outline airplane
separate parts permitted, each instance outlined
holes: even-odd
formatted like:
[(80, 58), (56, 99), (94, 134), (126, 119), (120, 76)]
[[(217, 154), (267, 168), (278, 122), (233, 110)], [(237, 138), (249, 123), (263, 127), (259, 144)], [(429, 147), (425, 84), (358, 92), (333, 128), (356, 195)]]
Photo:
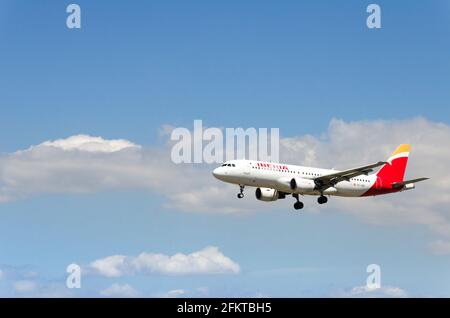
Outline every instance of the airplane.
[[(230, 160), (213, 170), (213, 176), (221, 181), (239, 185), (240, 191), (237, 196), (241, 200), (244, 196), (244, 186), (256, 187), (255, 197), (261, 201), (270, 202), (286, 198), (287, 195), (292, 195), (296, 200), (294, 207), (297, 211), (305, 206), (299, 199), (299, 195), (314, 195), (319, 196), (317, 200), (319, 204), (325, 204), (328, 200), (327, 196), (356, 197), (363, 197), (381, 195), (414, 189), (416, 183), (430, 178), (420, 178), (404, 181), (404, 176), (411, 147), (409, 144), (400, 144), (387, 161), (380, 161), (372, 164), (341, 171), (275, 163), (249, 160)], [(381, 167), (377, 173), (369, 174), (377, 167)]]

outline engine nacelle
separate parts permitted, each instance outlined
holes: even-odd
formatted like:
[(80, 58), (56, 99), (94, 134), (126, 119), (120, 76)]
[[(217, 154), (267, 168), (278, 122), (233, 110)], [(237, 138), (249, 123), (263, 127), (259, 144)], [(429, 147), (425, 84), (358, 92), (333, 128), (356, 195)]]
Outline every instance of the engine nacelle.
[(296, 192), (311, 192), (315, 190), (316, 185), (313, 180), (302, 178), (292, 178), (290, 182), (290, 189)]
[(256, 197), (258, 200), (268, 202), (275, 201), (281, 198), (284, 198), (284, 193), (280, 193), (276, 190), (271, 188), (257, 188), (255, 193)]

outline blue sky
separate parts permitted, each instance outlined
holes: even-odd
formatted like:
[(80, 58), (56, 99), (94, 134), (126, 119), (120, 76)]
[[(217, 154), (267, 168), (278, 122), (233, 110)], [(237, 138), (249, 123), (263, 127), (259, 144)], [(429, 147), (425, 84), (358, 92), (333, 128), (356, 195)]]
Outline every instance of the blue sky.
[[(376, 1), (382, 7), (382, 30), (369, 30), (365, 23), (367, 2), (363, 1), (252, 1), (141, 1), (127, 2), (77, 1), (82, 10), (82, 29), (70, 31), (65, 25), (67, 1), (10, 1), (0, 0), (0, 152), (4, 156), (43, 142), (83, 134), (112, 139), (125, 139), (145, 147), (164, 149), (165, 139), (158, 133), (165, 124), (192, 128), (193, 119), (202, 119), (206, 126), (225, 127), (278, 127), (282, 137), (315, 136), (318, 140), (329, 132), (332, 119), (337, 118), (347, 122), (402, 121), (420, 118), (445, 130), (450, 125), (449, 100), (450, 7), (446, 1)], [(135, 256), (144, 251), (169, 255), (180, 253), (188, 254), (208, 246), (217, 246), (222, 253), (240, 265), (240, 274), (171, 276), (163, 275), (137, 275), (119, 278), (89, 277), (83, 279), (83, 288), (74, 294), (94, 296), (114, 283), (130, 285), (142, 295), (155, 295), (182, 288), (189, 295), (206, 294), (212, 296), (331, 296), (341, 294), (365, 284), (367, 264), (381, 264), (383, 284), (400, 288), (412, 296), (450, 296), (450, 256), (430, 254), (426, 244), (438, 238), (422, 222), (367, 222), (329, 204), (323, 212), (316, 208), (300, 215), (293, 213), (290, 204), (274, 203), (262, 212), (225, 214), (183, 211), (167, 204), (169, 194), (125, 188), (84, 193), (39, 193), (0, 204), (0, 268), (7, 274), (0, 282), (0, 296), (22, 296), (12, 286), (17, 279), (27, 279), (29, 271), (38, 272), (37, 285), (65, 284), (65, 267), (72, 262), (84, 265), (97, 259), (116, 254)], [(249, 193), (249, 205), (261, 206)], [(404, 201), (415, 195), (404, 193)]]

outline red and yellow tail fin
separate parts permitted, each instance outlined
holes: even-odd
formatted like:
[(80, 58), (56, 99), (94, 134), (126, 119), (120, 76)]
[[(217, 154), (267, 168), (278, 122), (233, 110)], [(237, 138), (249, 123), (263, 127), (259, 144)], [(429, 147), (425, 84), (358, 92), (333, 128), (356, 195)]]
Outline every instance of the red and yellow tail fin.
[(408, 144), (400, 144), (397, 148), (388, 159), (386, 164), (381, 168), (377, 174), (378, 177), (382, 179), (384, 183), (402, 182), (403, 180), (407, 164), (409, 154), (411, 150), (411, 146)]
[(408, 157), (411, 150), (411, 146), (408, 144), (400, 144), (390, 157), (388, 161), (390, 161), (396, 158), (401, 157)]

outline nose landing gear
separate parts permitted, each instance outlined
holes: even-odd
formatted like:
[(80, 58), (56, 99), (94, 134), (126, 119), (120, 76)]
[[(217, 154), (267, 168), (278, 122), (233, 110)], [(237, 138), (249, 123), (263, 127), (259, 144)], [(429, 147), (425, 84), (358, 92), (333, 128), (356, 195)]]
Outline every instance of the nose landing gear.
[(240, 191), (237, 195), (238, 198), (241, 199), (244, 197), (244, 193), (243, 193), (245, 185), (244, 187), (244, 185), (240, 185)]
[(299, 202), (299, 198), (298, 194), (294, 194), (292, 195), (296, 200), (296, 202), (294, 204), (294, 208), (295, 210), (299, 210), (303, 208), (304, 206), (304, 205), (300, 200)]

